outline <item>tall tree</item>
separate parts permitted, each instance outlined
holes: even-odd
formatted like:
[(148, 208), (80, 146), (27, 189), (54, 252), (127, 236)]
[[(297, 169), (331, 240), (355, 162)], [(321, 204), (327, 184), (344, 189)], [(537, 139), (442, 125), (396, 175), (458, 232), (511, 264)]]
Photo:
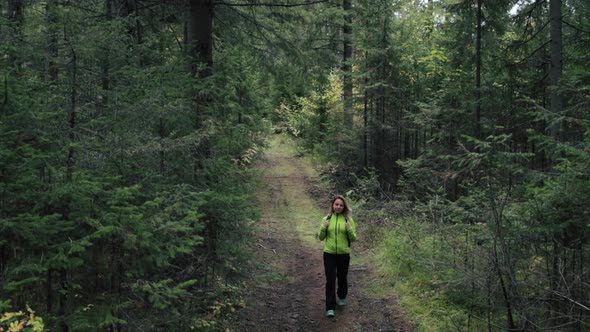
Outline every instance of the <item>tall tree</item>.
[(475, 58), (475, 120), (475, 137), (480, 139), (481, 135), (481, 85), (482, 47), (482, 2), (484, 0), (476, 0), (476, 42), (475, 49), (476, 47)]
[(188, 54), (191, 60), (190, 70), (194, 77), (206, 77), (212, 74), (211, 69), (213, 62), (213, 24), (214, 6), (212, 0), (190, 0), (189, 7), (189, 27), (187, 36)]
[(57, 0), (48, 0), (45, 7), (45, 20), (47, 32), (46, 42), (45, 63), (46, 80), (55, 83), (58, 78), (59, 68), (57, 64), (58, 56), (58, 33), (59, 29), (58, 24), (58, 17)]
[[(550, 89), (550, 108), (552, 113), (559, 119), (562, 115), (564, 104), (560, 89), (560, 83), (563, 67), (563, 59), (562, 50), (563, 46), (562, 37), (562, 0), (550, 0), (550, 41), (551, 39), (550, 48)], [(561, 122), (560, 120), (551, 126), (551, 133), (555, 138), (560, 139), (561, 137)]]
[(343, 0), (342, 6), (344, 18), (342, 29), (343, 33), (343, 88), (344, 110), (345, 118), (344, 116), (345, 125), (348, 129), (352, 128), (353, 122), (353, 96), (352, 63), (352, 49), (353, 51), (352, 42), (352, 12), (353, 8), (352, 4), (352, 0)]
[(9, 62), (12, 67), (17, 71), (15, 72), (20, 72), (20, 70), (22, 59), (20, 59), (20, 55), (18, 53), (18, 45), (22, 45), (23, 41), (23, 36), (24, 6), (24, 0), (8, 0), (7, 16), (10, 27), (11, 38), (13, 42), (13, 46), (9, 52)]

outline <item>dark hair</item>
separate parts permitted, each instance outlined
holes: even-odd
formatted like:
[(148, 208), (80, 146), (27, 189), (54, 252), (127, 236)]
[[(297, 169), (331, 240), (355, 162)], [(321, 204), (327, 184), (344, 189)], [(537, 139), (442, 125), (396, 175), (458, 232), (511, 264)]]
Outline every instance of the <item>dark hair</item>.
[(346, 219), (350, 218), (351, 210), (348, 205), (347, 201), (345, 199), (342, 195), (337, 195), (333, 197), (330, 202), (329, 213), (330, 215), (334, 213), (333, 209), (333, 205), (336, 200), (338, 199), (342, 200), (344, 206), (343, 213)]

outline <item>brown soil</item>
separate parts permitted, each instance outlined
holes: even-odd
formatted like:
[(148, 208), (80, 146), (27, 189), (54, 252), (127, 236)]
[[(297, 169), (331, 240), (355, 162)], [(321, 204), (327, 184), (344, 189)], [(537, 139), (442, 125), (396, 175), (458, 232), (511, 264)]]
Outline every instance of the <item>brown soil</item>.
[[(353, 247), (349, 278), (349, 291), (348, 304), (343, 307), (338, 307), (334, 318), (325, 318), (324, 275), (322, 257), (323, 243), (314, 238), (324, 211), (317, 204), (325, 205), (310, 196), (312, 191), (316, 194), (318, 180), (309, 164), (302, 158), (298, 158), (289, 142), (280, 136), (274, 139), (264, 159), (258, 164), (266, 183), (258, 196), (263, 210), (261, 220), (258, 225), (255, 259), (258, 264), (248, 280), (248, 293), (245, 308), (239, 311), (231, 329), (235, 331), (412, 331), (408, 320), (401, 311), (394, 296), (380, 297), (368, 293), (375, 278), (372, 266), (359, 264)], [(360, 242), (363, 236), (359, 233)]]

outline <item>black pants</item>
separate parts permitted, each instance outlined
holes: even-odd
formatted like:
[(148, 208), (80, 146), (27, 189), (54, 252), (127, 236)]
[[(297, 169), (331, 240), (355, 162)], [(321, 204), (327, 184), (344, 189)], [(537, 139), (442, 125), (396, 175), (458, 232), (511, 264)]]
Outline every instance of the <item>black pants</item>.
[[(325, 253), (325, 251), (323, 257), (326, 280), (326, 310), (335, 310), (336, 306), (336, 293), (337, 293), (339, 299), (345, 299), (347, 295), (348, 291), (347, 275), (350, 262), (350, 254), (338, 254), (340, 255)], [(338, 279), (338, 288), (336, 292), (336, 279)]]

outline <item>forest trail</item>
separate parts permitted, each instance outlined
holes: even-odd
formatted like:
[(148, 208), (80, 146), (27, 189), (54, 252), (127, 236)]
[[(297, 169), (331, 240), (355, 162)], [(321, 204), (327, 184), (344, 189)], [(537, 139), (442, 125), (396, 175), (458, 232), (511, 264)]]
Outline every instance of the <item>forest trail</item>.
[[(394, 298), (378, 298), (367, 295), (371, 280), (371, 268), (366, 265), (360, 265), (353, 249), (349, 277), (349, 290), (348, 305), (337, 309), (335, 318), (325, 318), (324, 275), (322, 257), (323, 243), (315, 238), (321, 216), (325, 214), (324, 207), (327, 197), (313, 198), (312, 194), (318, 179), (311, 165), (303, 158), (299, 158), (291, 142), (283, 136), (275, 135), (264, 157), (258, 164), (265, 183), (258, 195), (262, 210), (262, 220), (258, 223), (255, 256), (257, 266), (248, 283), (247, 307), (239, 312), (232, 331), (410, 331), (408, 321), (398, 308)], [(362, 232), (359, 236), (362, 242)]]

